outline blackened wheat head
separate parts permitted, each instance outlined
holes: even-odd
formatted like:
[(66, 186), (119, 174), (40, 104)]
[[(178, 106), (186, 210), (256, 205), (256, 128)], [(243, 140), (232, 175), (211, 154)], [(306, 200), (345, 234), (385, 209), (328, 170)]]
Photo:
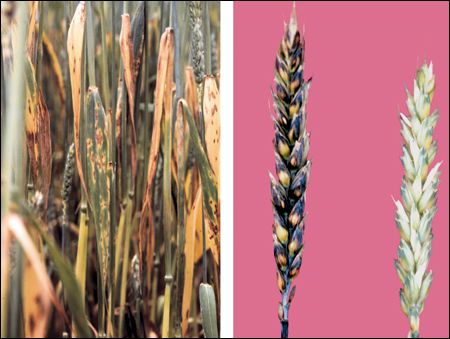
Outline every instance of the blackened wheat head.
[(277, 281), (279, 290), (282, 295), (278, 313), (282, 328), (281, 337), (288, 337), (288, 312), (295, 290), (292, 286), (293, 280), (298, 275), (302, 262), (304, 225), (305, 194), (310, 170), (311, 162), (307, 159), (309, 150), (309, 135), (306, 131), (306, 106), (311, 79), (305, 82), (303, 76), (304, 54), (305, 43), (298, 30), (296, 16), (294, 7), (289, 24), (285, 26), (285, 31), (275, 62), (275, 87), (273, 92), (275, 136), (274, 140), (276, 171), (276, 178), (270, 174), (274, 222), (273, 228), (274, 254), (277, 266)]

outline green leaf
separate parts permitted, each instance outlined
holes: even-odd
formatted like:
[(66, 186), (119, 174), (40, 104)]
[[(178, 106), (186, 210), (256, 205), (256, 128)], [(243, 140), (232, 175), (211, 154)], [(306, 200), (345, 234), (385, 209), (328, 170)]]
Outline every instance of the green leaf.
[(212, 286), (208, 284), (202, 283), (200, 286), (199, 294), (200, 298), (200, 305), (202, 317), (202, 321), (203, 327), (205, 334), (205, 338), (218, 338), (217, 320), (216, 305), (214, 290)]

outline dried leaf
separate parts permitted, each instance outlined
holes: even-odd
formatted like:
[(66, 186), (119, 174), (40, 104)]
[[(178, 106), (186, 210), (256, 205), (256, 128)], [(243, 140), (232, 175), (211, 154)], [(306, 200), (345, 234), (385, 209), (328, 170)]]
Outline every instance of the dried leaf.
[[(161, 139), (161, 123), (165, 97), (166, 87), (172, 85), (173, 72), (169, 74), (169, 70), (173, 69), (173, 65), (174, 42), (173, 29), (167, 28), (161, 37), (158, 60), (156, 85), (155, 94), (155, 107), (153, 129), (150, 149), (146, 188), (142, 206), (140, 223), (139, 227), (139, 231), (141, 235), (148, 233), (146, 229), (149, 220), (153, 221), (152, 201), (153, 182), (156, 172)], [(153, 254), (151, 239), (142, 237), (139, 238), (140, 260), (142, 262), (144, 250)], [(151, 262), (147, 262), (148, 268)]]

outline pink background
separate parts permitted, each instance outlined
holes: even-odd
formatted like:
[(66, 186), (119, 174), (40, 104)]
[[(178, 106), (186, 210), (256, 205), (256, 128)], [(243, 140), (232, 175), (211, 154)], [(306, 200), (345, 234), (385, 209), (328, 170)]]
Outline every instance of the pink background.
[[(449, 126), (449, 13), (449, 3), (321, 3), (297, 2), (300, 27), (306, 27), (306, 76), (313, 76), (308, 109), (308, 128), (311, 133), (311, 151), (312, 167), (306, 202), (307, 211), (304, 260), (297, 282), (297, 293), (290, 311), (290, 336), (376, 337), (407, 336), (408, 320), (401, 312), (398, 296), (400, 285), (393, 266), (399, 235), (394, 222), (394, 204), (390, 196), (398, 197), (403, 172), (400, 160), (402, 142), (397, 110), (406, 110), (404, 86), (412, 87), (415, 71), (424, 58), (433, 60), (436, 73), (437, 88), (432, 108), (439, 107), (441, 114), (435, 134), (440, 146), (436, 160), (444, 160), (439, 190), (438, 211), (433, 223), (435, 237), (430, 265), (434, 273), (434, 281), (421, 318), (421, 336), (449, 337)], [(234, 268), (234, 320), (236, 337), (276, 337), (281, 335), (276, 307), (280, 297), (276, 284), (271, 231), (272, 220), (268, 172), (274, 168), (274, 158), (272, 146), (273, 128), (270, 117), (274, 59), (283, 31), (283, 22), (289, 19), (292, 2), (274, 4), (234, 3), (234, 167)]]

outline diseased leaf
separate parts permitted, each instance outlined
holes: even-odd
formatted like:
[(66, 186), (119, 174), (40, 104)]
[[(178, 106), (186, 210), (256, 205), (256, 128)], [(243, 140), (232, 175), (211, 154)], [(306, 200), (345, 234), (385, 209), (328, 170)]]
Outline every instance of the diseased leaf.
[(49, 113), (42, 94), (37, 85), (35, 71), (30, 59), (26, 57), (26, 102), (25, 125), (29, 157), (31, 165), (33, 181), (36, 189), (42, 193), (44, 198), (43, 221), (45, 218), (48, 202), (48, 198), (51, 180), (52, 152), (51, 142), (50, 119)]
[(83, 49), (84, 31), (85, 27), (86, 15), (85, 1), (80, 1), (77, 7), (67, 33), (67, 45), (70, 79), (72, 94), (72, 100), (74, 120), (74, 139), (76, 155), (76, 160), (77, 168), (83, 190), (87, 193), (87, 188), (84, 177), (80, 151), (80, 116), (81, 94), (81, 73)]
[(217, 180), (220, 176), (220, 164), (219, 160), (220, 154), (220, 95), (217, 87), (216, 80), (213, 76), (205, 76), (203, 106), (203, 111), (205, 123), (205, 139), (208, 158)]
[[(216, 80), (213, 76), (205, 76), (203, 107), (203, 112), (205, 123), (205, 140), (208, 158), (212, 169), (215, 175), (217, 191), (220, 192), (220, 106), (220, 96)], [(207, 218), (207, 240), (210, 244), (212, 253), (217, 264), (219, 263), (220, 251), (220, 217), (220, 206), (219, 201), (213, 206), (217, 223), (211, 218)]]
[(110, 228), (110, 216), (109, 212), (110, 200), (110, 181), (112, 169), (112, 165), (110, 162), (109, 145), (111, 126), (110, 117), (106, 115), (103, 107), (97, 87), (91, 86), (88, 91), (86, 102), (86, 110), (88, 118), (86, 138), (87, 166), (87, 176), (88, 190), (92, 204), (92, 213), (96, 231), (97, 241), (97, 250), (99, 254), (99, 259), (102, 286), (106, 286), (108, 279), (108, 267), (110, 252), (109, 246)]

